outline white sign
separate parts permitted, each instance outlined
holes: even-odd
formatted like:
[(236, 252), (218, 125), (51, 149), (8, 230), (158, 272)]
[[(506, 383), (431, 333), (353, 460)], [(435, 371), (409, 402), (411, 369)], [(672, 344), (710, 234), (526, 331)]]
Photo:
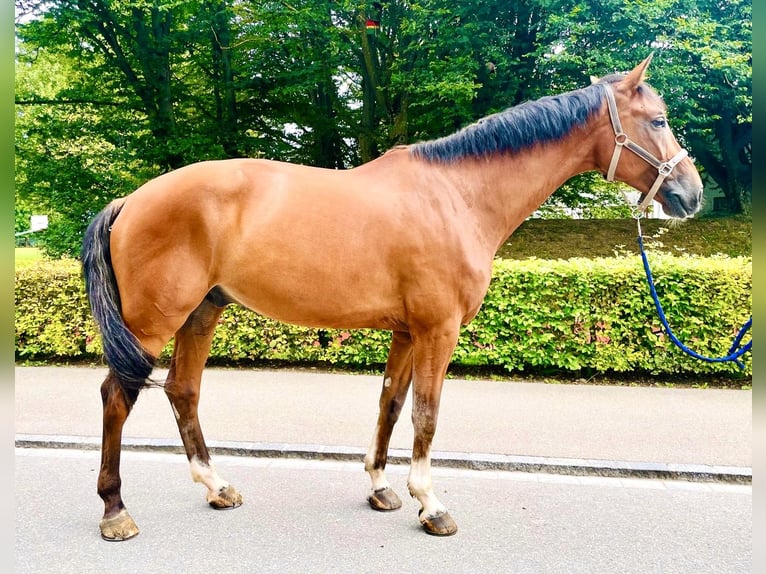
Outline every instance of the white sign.
[(31, 227), (30, 231), (34, 232), (43, 230), (48, 228), (48, 215), (31, 215)]

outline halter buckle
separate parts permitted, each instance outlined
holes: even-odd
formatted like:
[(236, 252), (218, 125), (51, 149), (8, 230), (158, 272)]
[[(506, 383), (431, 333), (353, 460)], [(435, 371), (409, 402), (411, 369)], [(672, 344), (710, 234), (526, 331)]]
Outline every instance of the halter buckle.
[(660, 165), (658, 169), (658, 173), (664, 177), (666, 177), (671, 174), (675, 166), (670, 164), (669, 162), (665, 162)]

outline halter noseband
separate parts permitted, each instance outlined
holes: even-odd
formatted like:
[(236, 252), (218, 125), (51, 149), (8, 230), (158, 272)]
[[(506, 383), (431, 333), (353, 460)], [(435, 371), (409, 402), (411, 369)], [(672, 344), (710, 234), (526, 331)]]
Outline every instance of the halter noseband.
[(676, 165), (682, 161), (688, 154), (687, 149), (682, 149), (671, 159), (665, 162), (659, 160), (651, 153), (631, 140), (622, 130), (615, 99), (613, 91), (610, 85), (606, 83), (602, 83), (607, 100), (610, 118), (615, 135), (615, 147), (606, 177), (607, 181), (614, 181), (614, 176), (623, 146), (627, 148), (658, 170), (658, 176), (644, 198), (636, 207), (639, 213), (644, 212), (652, 201), (660, 186), (667, 176), (671, 174)]

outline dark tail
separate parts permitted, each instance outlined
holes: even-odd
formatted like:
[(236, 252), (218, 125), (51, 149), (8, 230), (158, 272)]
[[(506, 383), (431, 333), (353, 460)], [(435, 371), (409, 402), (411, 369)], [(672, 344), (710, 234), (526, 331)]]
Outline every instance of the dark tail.
[(81, 256), (87, 296), (92, 313), (101, 332), (106, 361), (128, 397), (134, 401), (141, 389), (147, 385), (147, 380), (153, 369), (155, 360), (141, 345), (136, 337), (129, 331), (122, 318), (120, 297), (112, 265), (110, 249), (110, 234), (111, 226), (119, 214), (125, 200), (119, 199), (114, 201), (98, 214), (88, 227), (84, 237)]

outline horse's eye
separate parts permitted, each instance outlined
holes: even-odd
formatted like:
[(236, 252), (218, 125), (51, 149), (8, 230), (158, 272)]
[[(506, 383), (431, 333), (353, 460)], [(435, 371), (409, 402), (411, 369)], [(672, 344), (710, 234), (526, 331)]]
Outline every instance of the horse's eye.
[(653, 120), (652, 121), (652, 126), (656, 128), (662, 128), (666, 127), (667, 123), (665, 118), (657, 118)]

